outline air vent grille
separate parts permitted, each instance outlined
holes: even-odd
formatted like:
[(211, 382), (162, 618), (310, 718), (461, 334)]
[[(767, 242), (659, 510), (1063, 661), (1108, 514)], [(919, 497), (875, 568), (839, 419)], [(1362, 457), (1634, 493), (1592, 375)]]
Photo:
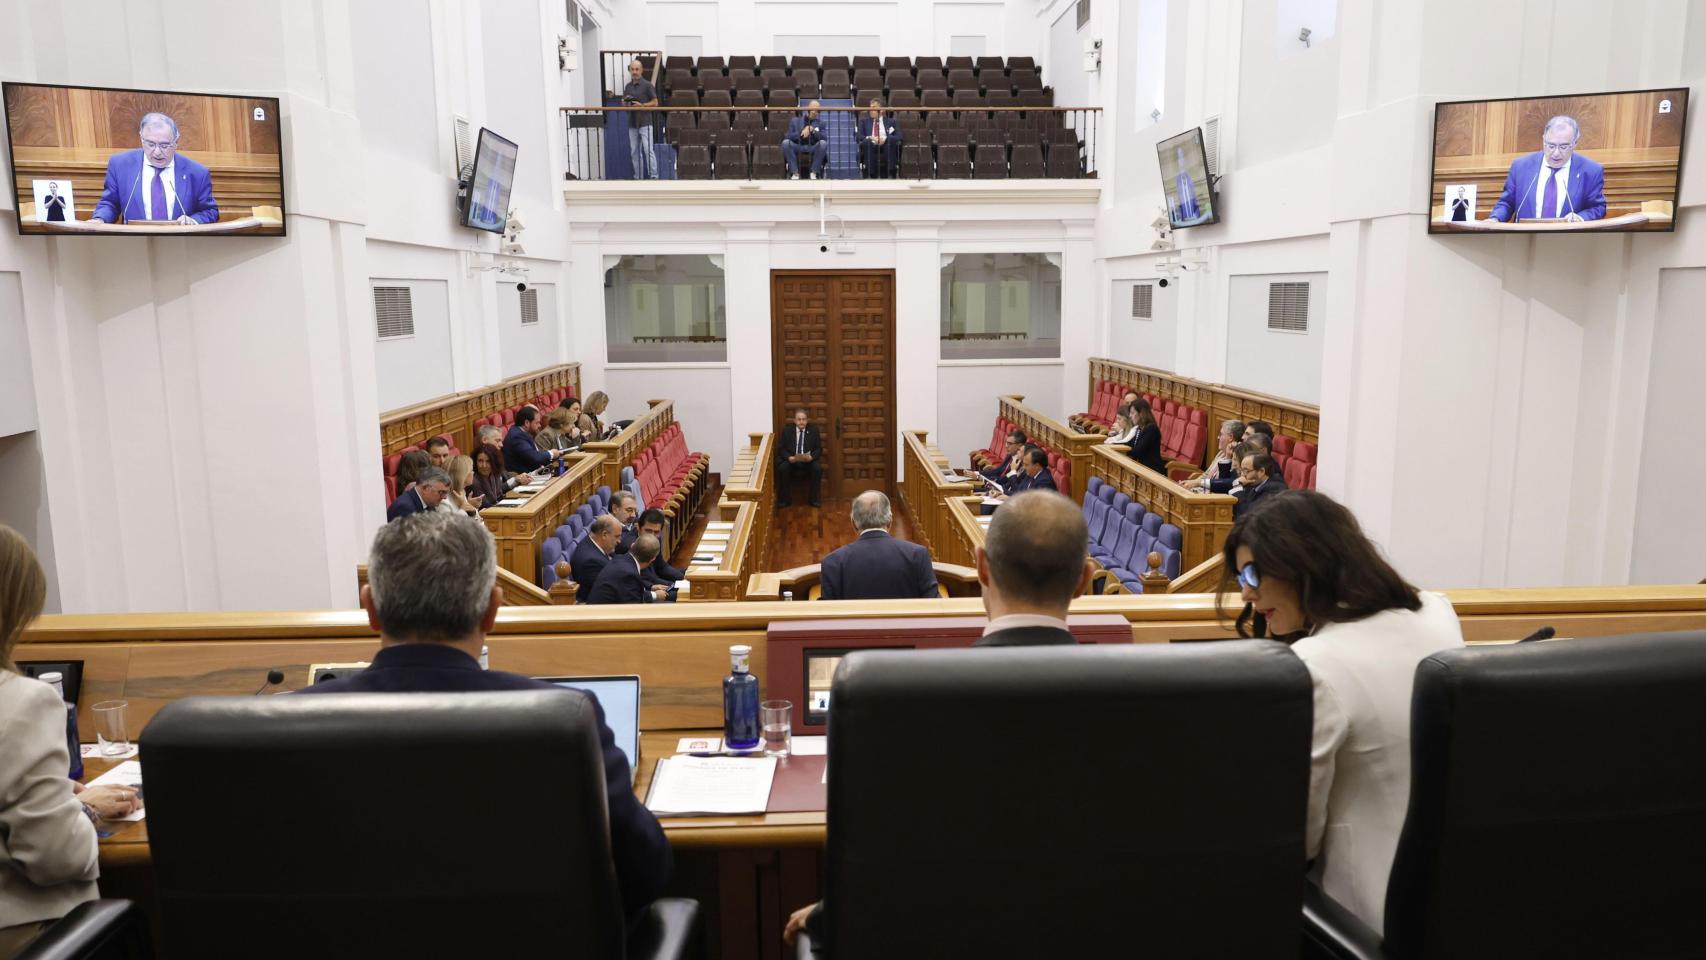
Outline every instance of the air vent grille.
[(410, 288), (405, 286), (375, 286), (373, 290), (378, 340), (385, 340), (412, 337), (415, 331)]
[(536, 288), (530, 288), (520, 292), (520, 312), (522, 325), (532, 325), (539, 323), (538, 300), (538, 292)]
[(1269, 296), (1267, 326), (1269, 330), (1289, 332), (1306, 332), (1309, 306), (1310, 282), (1274, 282), (1269, 284)]
[(1132, 319), (1147, 320), (1153, 319), (1153, 301), (1154, 285), (1147, 283), (1134, 284), (1132, 291), (1131, 314)]
[(1077, 0), (1076, 9), (1076, 28), (1081, 29), (1089, 22), (1090, 16), (1090, 0)]

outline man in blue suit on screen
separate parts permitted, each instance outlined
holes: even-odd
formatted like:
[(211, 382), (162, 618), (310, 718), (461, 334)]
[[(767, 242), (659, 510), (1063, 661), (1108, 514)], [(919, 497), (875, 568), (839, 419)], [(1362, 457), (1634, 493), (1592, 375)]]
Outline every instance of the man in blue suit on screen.
[(1519, 219), (1560, 219), (1571, 222), (1602, 219), (1605, 215), (1604, 168), (1600, 163), (1574, 152), (1580, 136), (1579, 124), (1572, 116), (1557, 116), (1550, 119), (1542, 130), (1542, 151), (1517, 158), (1511, 166), (1500, 197), (1488, 217), (1489, 221), (1513, 222)]
[(109, 159), (102, 193), (91, 216), (92, 221), (110, 223), (138, 221), (174, 221), (180, 224), (217, 222), (220, 212), (211, 190), (211, 179), (207, 167), (177, 152), (179, 133), (175, 121), (165, 113), (151, 112), (144, 115), (139, 124), (140, 149), (117, 153)]

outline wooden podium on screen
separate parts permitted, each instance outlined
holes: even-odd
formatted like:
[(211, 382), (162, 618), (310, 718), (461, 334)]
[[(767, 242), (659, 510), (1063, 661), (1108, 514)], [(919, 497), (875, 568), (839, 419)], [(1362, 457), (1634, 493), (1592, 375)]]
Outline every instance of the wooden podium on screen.
[(1480, 220), (1464, 221), (1447, 221), (1444, 204), (1434, 206), (1432, 212), (1435, 228), (1443, 228), (1446, 232), (1477, 233), (1513, 232), (1518, 233), (1579, 232), (1626, 230), (1652, 224), (1662, 229), (1672, 220), (1673, 203), (1669, 201), (1643, 201), (1640, 211), (1594, 220), (1572, 221), (1556, 218), (1533, 218), (1510, 222)]
[(19, 212), (20, 222), (29, 224), (36, 235), (71, 235), (106, 234), (167, 236), (172, 235), (229, 235), (254, 234), (264, 231), (281, 230), (284, 225), (280, 207), (259, 205), (253, 207), (249, 216), (218, 220), (212, 223), (179, 224), (174, 221), (146, 221), (117, 224), (89, 221), (57, 221), (39, 222), (35, 220), (35, 203), (25, 202)]

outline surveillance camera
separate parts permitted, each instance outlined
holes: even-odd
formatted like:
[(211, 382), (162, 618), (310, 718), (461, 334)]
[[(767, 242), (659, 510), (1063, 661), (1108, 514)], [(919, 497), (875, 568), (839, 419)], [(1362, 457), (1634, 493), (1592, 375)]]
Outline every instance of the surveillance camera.
[(529, 286), (524, 282), (516, 282), (516, 288), (517, 292), (525, 292)]
[(1157, 285), (1163, 288), (1169, 286), (1170, 281), (1166, 278), (1159, 278)]
[(820, 253), (828, 253), (830, 248), (827, 244), (823, 245), (820, 245)]

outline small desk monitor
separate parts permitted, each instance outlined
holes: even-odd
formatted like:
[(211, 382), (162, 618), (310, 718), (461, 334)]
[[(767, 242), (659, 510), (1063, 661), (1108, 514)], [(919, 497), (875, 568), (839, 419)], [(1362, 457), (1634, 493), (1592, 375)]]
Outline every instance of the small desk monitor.
[(602, 707), (606, 721), (613, 733), (617, 745), (627, 757), (631, 772), (637, 775), (640, 754), (639, 739), (639, 713), (641, 682), (638, 675), (621, 676), (579, 677), (539, 677), (535, 679), (592, 694)]

